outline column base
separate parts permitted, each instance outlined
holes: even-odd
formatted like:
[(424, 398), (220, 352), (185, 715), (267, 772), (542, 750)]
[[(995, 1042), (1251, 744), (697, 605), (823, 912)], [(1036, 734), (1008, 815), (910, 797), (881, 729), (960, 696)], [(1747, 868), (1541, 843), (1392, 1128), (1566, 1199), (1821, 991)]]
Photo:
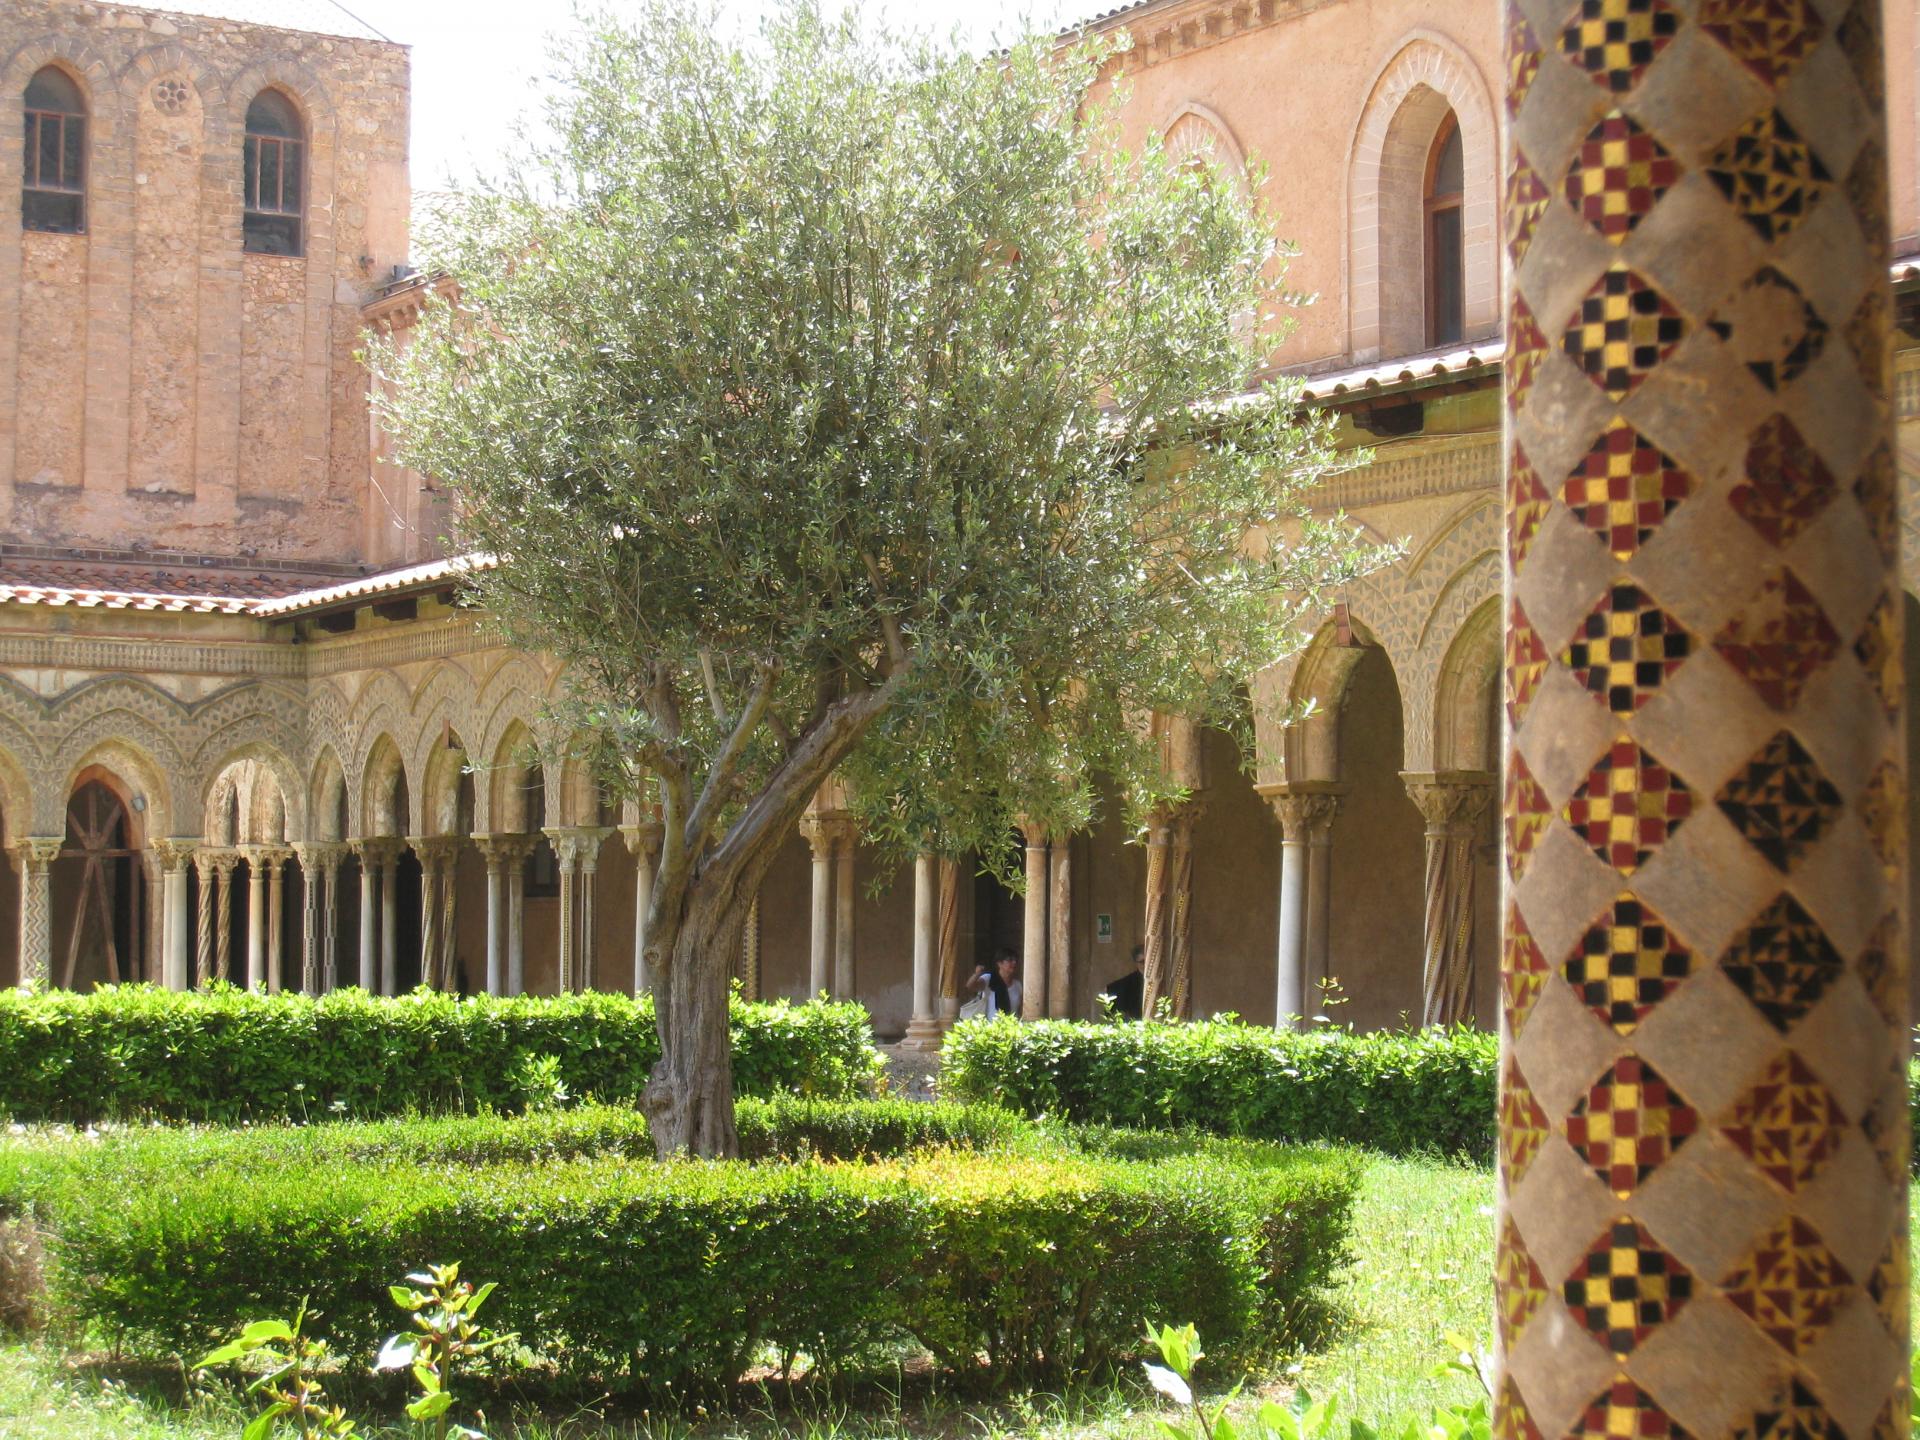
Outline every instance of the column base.
[(942, 1048), (945, 1036), (945, 1028), (938, 1020), (916, 1019), (910, 1023), (900, 1044), (901, 1049), (928, 1052), (938, 1051)]

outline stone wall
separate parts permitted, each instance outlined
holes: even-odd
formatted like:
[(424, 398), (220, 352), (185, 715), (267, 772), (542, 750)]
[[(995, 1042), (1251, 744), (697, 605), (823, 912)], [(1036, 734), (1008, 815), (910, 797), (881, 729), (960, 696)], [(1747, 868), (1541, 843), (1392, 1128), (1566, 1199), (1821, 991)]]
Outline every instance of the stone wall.
[[(88, 107), (87, 228), (80, 237), (24, 233), (20, 227), (21, 127), (0, 126), (0, 336), (0, 525), (12, 541), (120, 549), (137, 538), (159, 549), (350, 562), (364, 558), (369, 426), (363, 373), (352, 357), (360, 342), (360, 308), (407, 255), (408, 52), (398, 45), (71, 0), (12, 0), (0, 13), (0, 93), (13, 106), (36, 70), (55, 64), (79, 85)], [(306, 125), (305, 254), (299, 258), (243, 254), (241, 236), (243, 123), (250, 100), (269, 87), (286, 93)]]

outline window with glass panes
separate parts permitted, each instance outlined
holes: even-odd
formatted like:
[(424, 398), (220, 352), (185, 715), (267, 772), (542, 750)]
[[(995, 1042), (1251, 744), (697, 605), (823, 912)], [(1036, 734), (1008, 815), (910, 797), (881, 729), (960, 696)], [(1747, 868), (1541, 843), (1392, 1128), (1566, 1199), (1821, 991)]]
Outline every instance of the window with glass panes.
[(51, 65), (34, 74), (25, 91), (22, 199), (22, 225), (27, 230), (60, 233), (80, 233), (85, 230), (86, 118), (84, 102), (72, 78)]
[(1463, 335), (1464, 279), (1462, 228), (1464, 163), (1462, 142), (1456, 118), (1450, 111), (1443, 121), (1429, 154), (1424, 193), (1426, 288), (1426, 343), (1431, 346), (1457, 343)]
[(305, 142), (299, 118), (290, 101), (277, 91), (267, 90), (255, 98), (247, 112), (244, 157), (243, 237), (244, 250), (263, 254), (297, 256), (303, 253), (303, 222)]

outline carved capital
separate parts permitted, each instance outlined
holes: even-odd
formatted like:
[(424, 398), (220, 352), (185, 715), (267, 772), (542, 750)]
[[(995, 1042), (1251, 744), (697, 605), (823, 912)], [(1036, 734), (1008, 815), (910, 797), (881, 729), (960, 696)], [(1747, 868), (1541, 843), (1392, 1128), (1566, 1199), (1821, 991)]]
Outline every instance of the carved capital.
[(1444, 772), (1440, 773), (1409, 773), (1402, 776), (1410, 797), (1423, 815), (1430, 835), (1470, 833), (1479, 822), (1491, 799), (1494, 789), (1492, 776), (1471, 772)]
[(25, 837), (15, 843), (13, 849), (24, 876), (33, 876), (43, 874), (51, 863), (59, 854), (64, 845), (63, 837)]
[(620, 826), (619, 831), (630, 853), (637, 857), (645, 856), (650, 862), (658, 858), (664, 837), (664, 826), (661, 821), (651, 820), (644, 823)]
[(547, 836), (564, 868), (590, 870), (595, 867), (600, 846), (613, 830), (602, 827), (576, 827), (549, 827), (542, 832)]
[(148, 848), (158, 858), (163, 874), (179, 873), (198, 860), (199, 841), (194, 838), (157, 838), (150, 842)]
[(1338, 809), (1339, 795), (1325, 790), (1300, 790), (1296, 788), (1281, 788), (1269, 791), (1266, 795), (1282, 827), (1284, 839), (1289, 842), (1306, 842), (1314, 832), (1331, 825)]
[(348, 842), (348, 848), (360, 859), (363, 869), (382, 871), (390, 868), (397, 863), (403, 844), (397, 837), (362, 837)]
[(523, 862), (533, 849), (537, 837), (532, 835), (503, 833), (473, 836), (473, 844), (484, 860), (490, 872), (513, 869)]
[(230, 881), (234, 871), (245, 857), (241, 850), (233, 847), (223, 847), (211, 851), (211, 865), (222, 881)]
[(811, 812), (802, 816), (799, 822), (800, 833), (808, 840), (815, 859), (830, 858), (840, 847), (853, 844), (857, 834), (857, 825), (850, 817), (843, 814), (826, 814)]
[(347, 852), (348, 847), (340, 842), (306, 841), (293, 843), (291, 849), (298, 859), (302, 871), (307, 874), (325, 873), (330, 875), (336, 872)]
[(279, 845), (262, 845), (253, 847), (249, 858), (257, 865), (263, 868), (266, 873), (277, 878), (286, 862), (294, 857), (295, 851), (291, 846)]

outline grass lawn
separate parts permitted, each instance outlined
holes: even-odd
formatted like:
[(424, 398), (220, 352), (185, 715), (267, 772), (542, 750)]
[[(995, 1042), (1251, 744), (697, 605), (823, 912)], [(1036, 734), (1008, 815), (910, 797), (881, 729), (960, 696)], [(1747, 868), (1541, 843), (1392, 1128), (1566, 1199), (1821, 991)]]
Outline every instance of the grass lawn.
[[(1433, 1404), (1472, 1398), (1472, 1383), (1461, 1377), (1428, 1380), (1425, 1372), (1445, 1355), (1443, 1333), (1486, 1334), (1490, 1313), (1492, 1179), (1490, 1173), (1432, 1162), (1375, 1159), (1370, 1164), (1355, 1220), (1355, 1261), (1341, 1287), (1331, 1337), (1321, 1349), (1258, 1388), (1279, 1395), (1298, 1379), (1319, 1395), (1340, 1394), (1342, 1412), (1372, 1421), (1428, 1410)], [(732, 1436), (884, 1437), (935, 1436), (984, 1440), (1013, 1435), (1146, 1437), (1152, 1434), (1153, 1398), (1130, 1389), (1106, 1389), (1074, 1396), (1039, 1396), (969, 1408), (949, 1399), (892, 1401), (882, 1392), (850, 1414), (837, 1406), (816, 1416), (747, 1414), (690, 1428), (685, 1422), (600, 1421), (587, 1409), (572, 1418), (494, 1426), (496, 1440), (619, 1440), (629, 1437)], [(222, 1386), (194, 1396), (183, 1409), (172, 1400), (178, 1386), (106, 1379), (98, 1369), (74, 1366), (44, 1344), (0, 1344), (0, 1440), (235, 1440), (246, 1419), (244, 1408)], [(1201, 1376), (1215, 1386), (1232, 1378), (1206, 1373)], [(381, 1440), (408, 1431), (372, 1431)]]

